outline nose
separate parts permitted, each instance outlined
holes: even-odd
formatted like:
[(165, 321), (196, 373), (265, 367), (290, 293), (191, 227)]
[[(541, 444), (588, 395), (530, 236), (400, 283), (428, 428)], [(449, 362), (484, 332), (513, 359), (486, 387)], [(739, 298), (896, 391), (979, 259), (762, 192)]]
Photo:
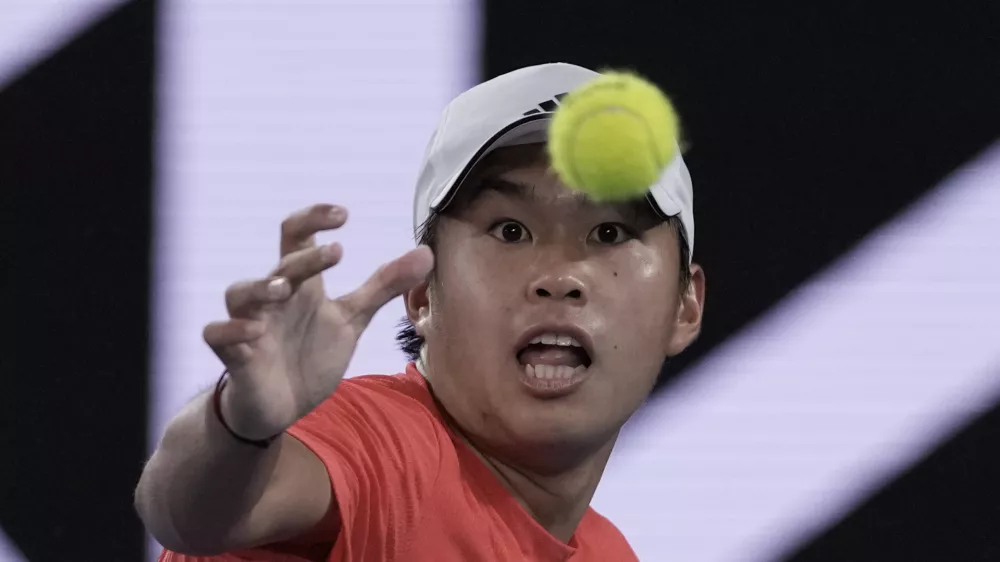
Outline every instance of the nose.
[(541, 276), (528, 286), (528, 301), (537, 302), (548, 300), (564, 300), (576, 305), (582, 305), (586, 303), (587, 297), (586, 287), (582, 280), (574, 275), (566, 274)]

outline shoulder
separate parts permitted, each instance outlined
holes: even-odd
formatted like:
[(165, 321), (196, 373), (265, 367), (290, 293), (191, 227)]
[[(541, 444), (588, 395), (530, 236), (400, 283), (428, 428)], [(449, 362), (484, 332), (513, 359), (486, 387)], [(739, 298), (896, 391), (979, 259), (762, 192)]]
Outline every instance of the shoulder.
[(405, 372), (393, 375), (367, 375), (345, 379), (340, 384), (337, 390), (328, 398), (327, 402), (343, 399), (349, 400), (386, 401), (396, 403), (402, 406), (424, 411), (433, 410), (435, 406), (432, 399), (427, 381), (410, 365)]
[(419, 521), (428, 498), (433, 497), (440, 474), (440, 467), (451, 443), (426, 381), (411, 365), (406, 372), (396, 375), (367, 375), (343, 380), (335, 391), (315, 409), (288, 429), (288, 433), (312, 451), (324, 465), (330, 478), (341, 526), (335, 550), (350, 560), (350, 553), (366, 551), (385, 553), (388, 559), (404, 545)]
[(588, 508), (578, 528), (576, 535), (577, 542), (585, 549), (591, 553), (609, 559), (625, 561), (639, 560), (623, 533), (609, 520), (592, 508)]
[(446, 428), (432, 397), (428, 383), (411, 364), (404, 373), (396, 375), (367, 375), (343, 380), (335, 391), (316, 408), (289, 428), (288, 433), (307, 447), (323, 461), (334, 480), (341, 479), (341, 486), (350, 485), (360, 491), (371, 485), (386, 488), (409, 480), (428, 486), (435, 480), (442, 453), (450, 444)]
[(338, 433), (355, 429), (362, 431), (390, 431), (411, 434), (415, 438), (421, 433), (434, 433), (442, 425), (437, 410), (426, 381), (411, 365), (406, 372), (394, 375), (366, 375), (343, 380), (335, 391), (315, 409), (296, 423), (290, 431), (294, 435), (304, 432)]

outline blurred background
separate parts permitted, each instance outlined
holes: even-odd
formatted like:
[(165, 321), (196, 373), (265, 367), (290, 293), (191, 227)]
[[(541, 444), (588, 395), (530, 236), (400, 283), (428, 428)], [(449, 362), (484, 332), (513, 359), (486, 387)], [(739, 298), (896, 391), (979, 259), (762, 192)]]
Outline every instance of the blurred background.
[[(760, 3), (605, 0), (222, 1), (168, 0), (3, 0), (0, 4), (0, 189), (3, 213), (3, 350), (0, 361), (0, 561), (153, 560), (158, 552), (132, 510), (132, 490), (167, 421), (186, 401), (215, 382), (221, 367), (200, 338), (203, 324), (225, 316), (222, 295), (228, 283), (265, 273), (276, 262), (278, 223), (287, 213), (314, 202), (336, 202), (348, 206), (353, 220), (338, 236), (346, 248), (344, 263), (325, 279), (333, 294), (353, 288), (379, 264), (411, 247), (412, 190), (423, 151), (439, 113), (452, 96), (482, 80), (528, 64), (553, 61), (634, 69), (659, 83), (682, 115), (695, 191), (699, 261), (708, 273), (708, 306), (701, 341), (671, 365), (650, 403), (626, 429), (593, 504), (622, 528), (642, 560), (699, 562), (1000, 561), (1000, 4), (996, 0)], [(391, 336), (403, 309), (397, 301), (380, 313), (362, 341), (350, 374), (399, 372), (404, 364)]]

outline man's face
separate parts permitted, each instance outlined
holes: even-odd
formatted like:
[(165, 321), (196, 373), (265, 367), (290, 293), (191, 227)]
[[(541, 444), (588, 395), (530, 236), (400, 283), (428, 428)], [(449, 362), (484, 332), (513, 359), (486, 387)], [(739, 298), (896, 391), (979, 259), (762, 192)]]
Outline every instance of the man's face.
[(427, 368), (436, 396), (461, 428), (478, 446), (509, 454), (529, 454), (554, 446), (587, 449), (610, 440), (651, 391), (665, 357), (681, 352), (696, 336), (700, 325), (704, 277), (695, 265), (690, 289), (681, 291), (678, 234), (645, 204), (596, 204), (565, 187), (549, 169), (541, 144), (497, 150), (481, 165), (438, 224), (435, 275), (427, 290), (408, 295), (409, 315), (428, 345)]

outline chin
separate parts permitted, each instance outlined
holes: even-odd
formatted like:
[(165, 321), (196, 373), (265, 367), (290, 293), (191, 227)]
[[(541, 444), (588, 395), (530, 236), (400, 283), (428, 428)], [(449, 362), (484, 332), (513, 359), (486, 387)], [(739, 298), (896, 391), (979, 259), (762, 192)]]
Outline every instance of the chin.
[(598, 416), (599, 405), (591, 404), (562, 402), (558, 401), (544, 401), (526, 397), (528, 400), (519, 400), (515, 411), (510, 412), (509, 430), (516, 437), (518, 441), (527, 445), (550, 448), (581, 447), (589, 448), (603, 443), (618, 430), (612, 421)]

